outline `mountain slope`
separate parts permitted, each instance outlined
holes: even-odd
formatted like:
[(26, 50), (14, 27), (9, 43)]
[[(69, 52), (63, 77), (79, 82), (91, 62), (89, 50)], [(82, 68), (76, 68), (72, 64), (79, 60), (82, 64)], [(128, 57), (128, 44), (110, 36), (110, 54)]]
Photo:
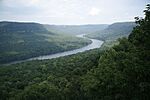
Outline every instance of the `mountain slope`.
[(104, 41), (103, 46), (102, 44), (101, 48), (106, 49), (108, 49), (114, 45), (117, 45), (119, 43), (118, 38), (127, 37), (129, 37), (127, 36), (131, 33), (132, 29), (137, 25), (133, 22), (118, 22), (120, 23), (115, 23), (110, 25), (106, 28), (104, 30), (98, 31), (94, 33), (86, 35), (88, 37), (102, 40)]
[(94, 24), (92, 25), (45, 25), (46, 28), (51, 31), (55, 33), (60, 33), (71, 34), (75, 35), (80, 34), (86, 34), (93, 33), (97, 31), (99, 31), (104, 29), (109, 25), (105, 24), (96, 24), (98, 25)]
[(44, 27), (42, 24), (34, 23), (30, 23), (16, 22), (12, 22), (2, 21), (4, 22), (0, 22), (0, 31), (1, 33), (10, 32), (48, 32)]
[(147, 8), (149, 10), (145, 10), (145, 15), (146, 15), (144, 19), (139, 19), (135, 22), (139, 25), (135, 27), (131, 33), (128, 38), (124, 38), (120, 39), (119, 44), (108, 50), (102, 51), (98, 49), (89, 51), (82, 53), (65, 57), (55, 59), (40, 61), (36, 60), (36, 61), (25, 62), (23, 63), (0, 67), (0, 95), (2, 100), (47, 100), (108, 100), (150, 100), (150, 55), (150, 29), (149, 31), (150, 23), (150, 5), (148, 5)]
[(97, 98), (94, 100), (149, 100), (150, 98), (150, 68), (150, 16), (150, 4), (148, 4), (146, 8), (148, 10), (144, 10), (145, 14), (145, 18), (136, 18), (136, 23), (137, 25), (133, 30), (129, 36), (127, 40), (127, 38), (120, 39), (119, 44), (108, 50), (100, 57), (99, 61), (99, 65), (95, 68), (91, 69), (82, 79), (84, 79), (82, 88), (86, 91), (86, 95), (90, 98)]
[(116, 23), (109, 25), (106, 29), (99, 31), (98, 31), (94, 33), (86, 35), (89, 37), (98, 39), (106, 41), (104, 40), (115, 40), (122, 37), (127, 37), (131, 32), (134, 26), (135, 28), (136, 24), (133, 22), (118, 22), (120, 23)]
[[(150, 56), (149, 47), (150, 34), (146, 34), (150, 32), (148, 28), (150, 24), (149, 22), (148, 25), (143, 26), (148, 30), (141, 29), (141, 27), (136, 27), (132, 33), (130, 34), (129, 39), (125, 38), (121, 39), (119, 44), (110, 49), (106, 51), (102, 51), (98, 49), (85, 52), (74, 55), (49, 60), (24, 62), (25, 63), (16, 64), (7, 66), (0, 66), (0, 77), (1, 81), (0, 86), (0, 92), (1, 96), (4, 100), (11, 99), (19, 100), (35, 99), (44, 100), (42, 99), (61, 100), (134, 100), (132, 99), (141, 100), (149, 100), (150, 98), (149, 92), (150, 88), (150, 73), (149, 60)], [(145, 40), (141, 43), (142, 38)]]
[(90, 41), (84, 39), (78, 38), (71, 36), (61, 35), (53, 33), (47, 30), (42, 24), (34, 23), (27, 23), (9, 22), (0, 22), (0, 63), (6, 63), (12, 61), (25, 59), (41, 55), (51, 54), (68, 50), (73, 50), (71, 49), (79, 48), (86, 45), (90, 43)]

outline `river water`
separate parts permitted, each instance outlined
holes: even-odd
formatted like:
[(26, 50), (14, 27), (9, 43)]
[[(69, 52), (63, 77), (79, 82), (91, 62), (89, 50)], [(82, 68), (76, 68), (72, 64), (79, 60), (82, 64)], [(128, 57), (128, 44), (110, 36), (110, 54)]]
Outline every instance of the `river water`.
[(86, 34), (80, 34), (82, 35), (77, 35), (77, 37), (84, 38), (88, 39), (92, 41), (92, 43), (86, 46), (81, 48), (68, 51), (58, 53), (54, 54), (40, 56), (31, 58), (25, 60), (15, 61), (8, 64), (14, 64), (28, 61), (35, 60), (40, 60), (49, 59), (61, 57), (74, 54), (81, 52), (82, 52), (93, 49), (98, 48), (100, 48), (103, 43), (103, 41), (95, 39), (91, 39), (83, 36)]

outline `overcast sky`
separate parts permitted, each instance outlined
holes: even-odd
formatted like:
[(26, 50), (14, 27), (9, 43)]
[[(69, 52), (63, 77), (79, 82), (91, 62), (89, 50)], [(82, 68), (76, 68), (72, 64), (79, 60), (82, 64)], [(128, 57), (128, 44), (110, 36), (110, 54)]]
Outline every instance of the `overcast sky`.
[(143, 16), (143, 9), (145, 9), (145, 5), (150, 2), (150, 0), (0, 0), (0, 21), (11, 21), (32, 22), (37, 22), (45, 24), (65, 24), (69, 25), (74, 24), (108, 24), (116, 22), (130, 21), (134, 21), (134, 17), (137, 16)]

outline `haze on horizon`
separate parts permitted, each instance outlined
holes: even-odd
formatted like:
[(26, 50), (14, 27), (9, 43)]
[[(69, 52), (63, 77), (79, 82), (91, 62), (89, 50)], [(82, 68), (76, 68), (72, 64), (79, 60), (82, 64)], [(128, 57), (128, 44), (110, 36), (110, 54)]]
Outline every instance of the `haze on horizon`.
[(148, 0), (0, 0), (0, 21), (11, 21), (32, 22), (36, 22), (44, 24), (49, 24), (66, 25), (70, 25), (91, 24), (108, 24), (116, 22), (133, 21), (134, 21), (134, 17), (139, 16), (143, 16), (143, 10), (145, 7), (145, 5), (149, 3)]

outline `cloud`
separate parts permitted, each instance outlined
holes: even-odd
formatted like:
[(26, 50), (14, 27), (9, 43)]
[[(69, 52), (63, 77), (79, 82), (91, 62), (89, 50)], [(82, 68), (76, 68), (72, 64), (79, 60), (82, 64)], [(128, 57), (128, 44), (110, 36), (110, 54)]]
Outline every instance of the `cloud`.
[(30, 0), (29, 5), (39, 5), (40, 4), (40, 0)]
[[(115, 21), (125, 20), (129, 20), (137, 15), (142, 16), (143, 14), (142, 12), (145, 5), (147, 4), (148, 0), (0, 0), (0, 20), (6, 20), (25, 21), (34, 21), (42, 23), (64, 24), (85, 24), (100, 23), (111, 23)], [(117, 19), (114, 20), (112, 17), (115, 16)]]
[(70, 0), (62, 0), (66, 2)]
[(37, 6), (41, 4), (40, 0), (3, 0), (3, 5), (9, 7), (24, 7)]
[(92, 7), (89, 12), (89, 15), (94, 16), (99, 15), (100, 11), (101, 10), (95, 7)]

